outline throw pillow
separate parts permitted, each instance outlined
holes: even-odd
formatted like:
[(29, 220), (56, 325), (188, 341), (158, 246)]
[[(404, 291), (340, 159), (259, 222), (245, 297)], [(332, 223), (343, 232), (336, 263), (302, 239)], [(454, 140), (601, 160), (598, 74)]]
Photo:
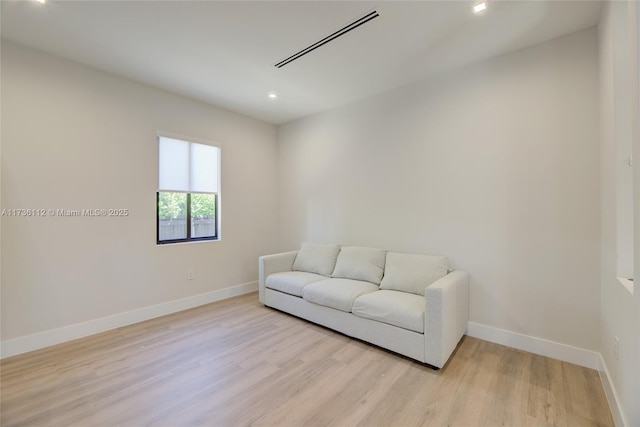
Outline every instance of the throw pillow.
[(380, 289), (396, 290), (425, 296), (425, 288), (448, 273), (448, 263), (446, 257), (442, 256), (435, 256), (412, 254), (405, 254), (389, 252), (386, 257), (384, 276), (380, 285)]
[(292, 270), (297, 271), (302, 271), (319, 274), (329, 277), (334, 269), (340, 248), (338, 245), (320, 244), (316, 243), (304, 242), (297, 254), (293, 264)]
[(345, 278), (370, 282), (379, 285), (383, 277), (386, 254), (386, 251), (380, 249), (360, 247), (342, 247), (337, 259), (335, 268), (332, 277)]

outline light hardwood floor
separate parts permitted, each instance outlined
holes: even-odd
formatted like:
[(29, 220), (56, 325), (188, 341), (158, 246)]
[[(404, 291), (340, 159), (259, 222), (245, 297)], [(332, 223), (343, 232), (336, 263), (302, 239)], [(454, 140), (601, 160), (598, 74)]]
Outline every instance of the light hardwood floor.
[(0, 402), (1, 426), (137, 426), (141, 425), (288, 426), (613, 426), (613, 421), (596, 371), (475, 339), (466, 336), (446, 366), (438, 372), (416, 362), (260, 305), (254, 293), (3, 360), (1, 366)]

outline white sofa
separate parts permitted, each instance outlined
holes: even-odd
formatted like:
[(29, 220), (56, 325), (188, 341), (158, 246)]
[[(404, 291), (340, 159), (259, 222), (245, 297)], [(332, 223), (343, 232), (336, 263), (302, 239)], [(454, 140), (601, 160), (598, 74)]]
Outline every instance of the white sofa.
[(311, 243), (303, 243), (301, 250), (259, 257), (259, 299), (263, 304), (390, 350), (437, 368), (443, 367), (466, 330), (468, 319), (468, 275), (463, 271), (449, 271), (446, 257), (396, 253), (374, 248), (352, 247)]

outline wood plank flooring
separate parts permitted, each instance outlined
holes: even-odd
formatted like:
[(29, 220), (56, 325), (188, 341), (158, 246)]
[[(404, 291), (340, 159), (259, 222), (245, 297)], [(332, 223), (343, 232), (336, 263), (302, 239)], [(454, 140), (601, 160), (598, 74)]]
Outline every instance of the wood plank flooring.
[(466, 336), (446, 366), (438, 372), (416, 362), (271, 309), (262, 306), (254, 293), (2, 360), (0, 391), (0, 420), (2, 426), (199, 426), (576, 426), (613, 426), (613, 421), (596, 371), (475, 339)]

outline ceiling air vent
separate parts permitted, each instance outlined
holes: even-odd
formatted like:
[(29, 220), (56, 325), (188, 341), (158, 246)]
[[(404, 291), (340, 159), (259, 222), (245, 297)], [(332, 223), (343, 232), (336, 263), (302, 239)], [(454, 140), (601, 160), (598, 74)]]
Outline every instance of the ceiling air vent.
[(328, 36), (316, 42), (281, 61), (274, 65), (275, 67), (280, 68), (296, 60), (318, 48), (338, 38), (368, 22), (378, 17), (379, 15), (375, 10), (371, 12), (340, 29)]

